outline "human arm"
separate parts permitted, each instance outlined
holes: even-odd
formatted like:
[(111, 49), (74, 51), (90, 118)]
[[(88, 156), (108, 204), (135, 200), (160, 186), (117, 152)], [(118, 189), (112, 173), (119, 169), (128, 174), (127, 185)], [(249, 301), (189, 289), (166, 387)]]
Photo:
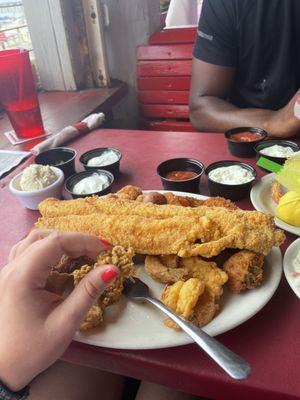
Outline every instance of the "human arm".
[(106, 284), (118, 275), (118, 269), (114, 266), (103, 266), (92, 270), (71, 293), (66, 300), (46, 290), (45, 288), (51, 267), (57, 263), (63, 254), (76, 258), (85, 254), (94, 259), (100, 252), (109, 247), (97, 238), (89, 235), (77, 233), (61, 233), (39, 230), (34, 230), (30, 235), (13, 248), (8, 264), (0, 271), (0, 366), (0, 381), (15, 392), (26, 385), (37, 375), (56, 361), (68, 346), (86, 313), (105, 288)]
[(226, 99), (229, 93), (234, 79), (235, 71), (234, 67), (227, 67), (211, 64), (193, 57), (192, 77), (189, 102), (190, 106), (190, 118), (193, 125), (197, 130), (212, 132), (224, 132), (232, 128), (241, 126), (260, 127), (267, 131), (270, 137), (289, 137), (295, 135), (300, 132), (300, 120), (294, 116), (294, 106), (295, 102), (300, 95), (299, 89), (288, 104), (284, 107), (277, 111), (255, 108), (239, 108), (229, 102)]

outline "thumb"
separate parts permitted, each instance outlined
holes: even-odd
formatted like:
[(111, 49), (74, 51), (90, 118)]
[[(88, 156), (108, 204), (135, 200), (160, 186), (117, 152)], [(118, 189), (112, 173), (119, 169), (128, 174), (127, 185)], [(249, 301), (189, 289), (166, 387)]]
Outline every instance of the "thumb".
[(92, 270), (84, 277), (67, 298), (60, 306), (58, 311), (59, 315), (57, 315), (58, 320), (68, 322), (71, 326), (68, 327), (72, 330), (76, 331), (84, 318), (88, 311), (105, 289), (109, 283), (110, 283), (119, 275), (119, 269), (113, 265), (104, 265), (96, 268)]

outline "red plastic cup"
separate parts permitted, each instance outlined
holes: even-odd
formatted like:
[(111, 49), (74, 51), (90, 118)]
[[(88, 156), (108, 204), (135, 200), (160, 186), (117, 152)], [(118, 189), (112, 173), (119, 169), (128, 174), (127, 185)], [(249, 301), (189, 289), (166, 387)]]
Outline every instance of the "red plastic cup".
[(22, 138), (31, 138), (44, 134), (44, 129), (32, 71), (28, 51), (20, 49), (0, 51), (0, 102), (5, 109), (9, 118), (13, 128), (17, 135)]

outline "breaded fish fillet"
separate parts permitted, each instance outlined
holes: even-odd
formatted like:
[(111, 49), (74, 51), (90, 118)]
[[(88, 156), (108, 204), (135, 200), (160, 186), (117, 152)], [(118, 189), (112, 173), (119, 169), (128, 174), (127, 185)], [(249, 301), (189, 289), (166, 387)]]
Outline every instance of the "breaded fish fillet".
[[(50, 228), (62, 231), (75, 231), (84, 232), (99, 236), (113, 244), (133, 248), (136, 253), (153, 255), (176, 254), (182, 257), (198, 256), (211, 257), (217, 255), (226, 248), (246, 249), (267, 255), (273, 246), (279, 246), (285, 239), (284, 232), (276, 228), (272, 217), (256, 211), (231, 210), (221, 207), (208, 207), (204, 206), (193, 208), (168, 205), (158, 205), (118, 200), (112, 201), (90, 198), (90, 202), (86, 201), (58, 201), (50, 200), (42, 202), (41, 211), (44, 216), (37, 221), (36, 226), (40, 228)], [(89, 207), (96, 207), (98, 212), (90, 214), (86, 212)], [(63, 216), (46, 218), (54, 214)]]
[[(239, 209), (232, 209), (224, 210), (225, 207), (215, 206), (183, 207), (169, 204), (163, 205), (158, 205), (151, 203), (143, 203), (136, 201), (124, 199), (111, 195), (111, 197), (102, 197), (95, 196), (71, 200), (60, 200), (52, 198), (48, 198), (39, 204), (39, 211), (43, 217), (54, 217), (74, 215), (84, 215), (100, 213), (105, 213), (111, 215), (135, 215), (147, 218), (156, 218), (156, 219), (180, 216), (185, 217), (197, 217), (206, 216), (210, 208), (214, 214), (214, 210), (218, 210), (226, 212), (247, 212)], [(264, 216), (271, 221), (273, 218), (259, 212), (251, 211), (252, 214), (256, 213)]]

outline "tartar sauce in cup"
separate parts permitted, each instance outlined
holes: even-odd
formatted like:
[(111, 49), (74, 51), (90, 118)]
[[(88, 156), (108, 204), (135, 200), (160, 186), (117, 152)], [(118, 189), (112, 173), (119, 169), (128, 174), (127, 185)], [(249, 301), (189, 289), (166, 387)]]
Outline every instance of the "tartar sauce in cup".
[(107, 175), (95, 173), (90, 176), (84, 178), (75, 184), (72, 189), (72, 192), (77, 195), (84, 195), (96, 193), (101, 191), (108, 187), (110, 183)]
[(217, 182), (223, 184), (234, 185), (243, 184), (251, 181), (255, 178), (252, 173), (248, 170), (238, 165), (232, 165), (225, 167), (220, 167), (216, 168), (209, 172), (208, 176), (212, 181)]
[(294, 152), (294, 151), (291, 147), (287, 146), (275, 145), (271, 145), (273, 146), (266, 147), (260, 150), (260, 152), (261, 154), (273, 157), (287, 158), (300, 154), (300, 152)]
[(114, 151), (110, 150), (106, 150), (100, 155), (92, 158), (88, 160), (87, 165), (88, 166), (93, 167), (97, 167), (106, 166), (114, 163), (118, 161), (119, 160), (119, 156)]

